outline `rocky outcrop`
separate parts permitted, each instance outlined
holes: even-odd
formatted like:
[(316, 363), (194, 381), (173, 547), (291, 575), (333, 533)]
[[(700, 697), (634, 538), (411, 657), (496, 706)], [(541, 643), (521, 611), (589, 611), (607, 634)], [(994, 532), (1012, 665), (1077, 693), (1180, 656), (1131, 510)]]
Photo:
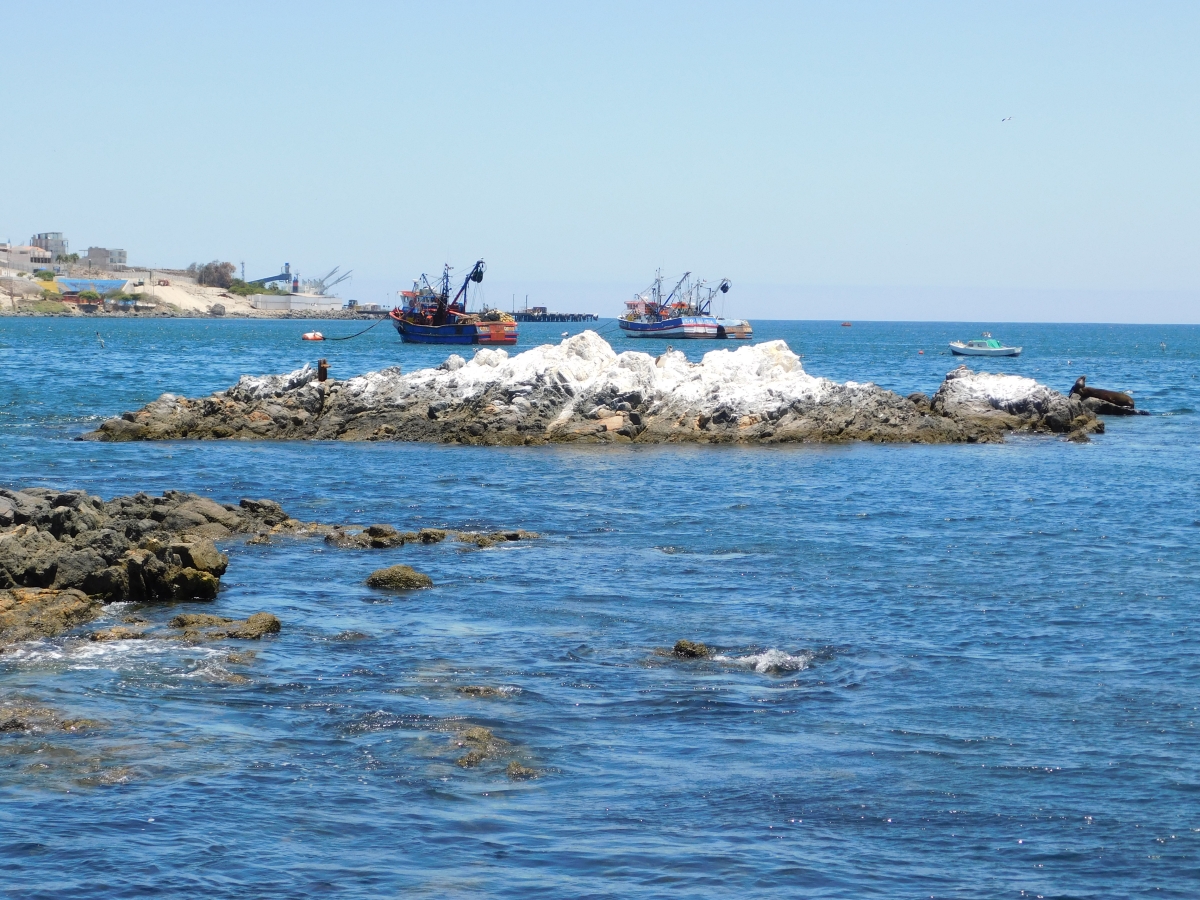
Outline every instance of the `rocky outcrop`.
[(223, 505), (199, 495), (170, 491), (159, 497), (142, 494), (105, 501), (80, 490), (64, 492), (40, 487), (16, 491), (0, 489), (6, 509), (0, 509), (0, 588), (74, 588), (102, 601), (127, 600), (212, 599), (229, 560), (212, 541), (237, 535), (284, 530), (301, 531), (309, 526), (291, 519), (276, 502), (244, 499), (239, 506)]
[[(106, 501), (80, 490), (64, 491), (30, 487), (19, 491), (0, 489), (0, 646), (35, 637), (53, 636), (97, 617), (104, 603), (117, 601), (214, 600), (229, 559), (213, 542), (239, 534), (304, 533), (323, 528), (292, 520), (275, 501), (245, 499), (238, 505), (224, 505), (194, 494), (170, 491), (157, 498), (143, 493)], [(110, 639), (127, 636), (111, 629)]]
[(1004, 431), (1042, 430), (1060, 434), (1103, 430), (1093, 414), (1079, 401), (1068, 397), (1029, 378), (1019, 376), (976, 373), (963, 365), (949, 373), (930, 403), (931, 411), (950, 418), (983, 423), (991, 422)]
[(452, 535), (458, 542), (471, 544), (482, 549), (506, 542), (526, 541), (539, 538), (538, 533), (521, 530), (485, 532), (452, 532), (442, 529), (426, 528), (416, 532), (400, 532), (390, 525), (373, 525), (361, 530), (344, 527), (336, 527), (325, 538), (326, 544), (341, 549), (386, 549), (410, 543), (433, 544), (442, 542)]
[(658, 357), (634, 351), (618, 354), (594, 332), (588, 331), (553, 345), (540, 346), (511, 357), (503, 349), (481, 348), (470, 361), (453, 354), (441, 366), (404, 375), (397, 366), (342, 381), (319, 382), (309, 366), (284, 375), (243, 376), (235, 386), (205, 398), (189, 399), (167, 394), (137, 411), (109, 420), (81, 439), (109, 441), (173, 439), (307, 439), (433, 441), (479, 444), (537, 444), (551, 442), (682, 442), (751, 443), (867, 441), (940, 443), (1002, 440), (1006, 431), (1068, 433), (1080, 440), (1104, 427), (1083, 405), (1024, 377), (975, 373), (963, 367), (949, 374), (931, 402), (922, 393), (905, 397), (870, 383), (838, 383), (806, 374), (797, 355), (782, 341), (708, 352), (698, 364), (669, 349)]
[(672, 651), (674, 655), (684, 658), (706, 658), (712, 655), (714, 651), (703, 643), (680, 638), (674, 645)]

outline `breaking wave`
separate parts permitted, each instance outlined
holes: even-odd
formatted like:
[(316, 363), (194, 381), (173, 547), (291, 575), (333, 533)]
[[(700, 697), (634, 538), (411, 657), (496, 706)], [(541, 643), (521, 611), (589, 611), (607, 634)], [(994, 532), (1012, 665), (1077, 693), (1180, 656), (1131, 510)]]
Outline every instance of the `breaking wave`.
[(777, 649), (768, 649), (761, 652), (742, 656), (732, 656), (721, 654), (713, 656), (712, 660), (750, 668), (756, 672), (766, 674), (801, 671), (808, 667), (812, 659), (812, 653), (803, 653), (792, 655)]

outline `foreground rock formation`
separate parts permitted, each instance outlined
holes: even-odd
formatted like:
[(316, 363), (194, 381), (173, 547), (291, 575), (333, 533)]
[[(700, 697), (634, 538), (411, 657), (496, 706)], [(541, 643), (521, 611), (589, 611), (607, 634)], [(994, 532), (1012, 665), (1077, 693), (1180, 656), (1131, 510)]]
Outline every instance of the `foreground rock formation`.
[(0, 489), (0, 646), (31, 638), (52, 636), (98, 617), (105, 603), (119, 601), (214, 600), (229, 559), (212, 542), (241, 534), (304, 533), (321, 527), (297, 522), (274, 501), (243, 499), (238, 506), (224, 505), (194, 494), (170, 491), (159, 497), (141, 494), (104, 501), (81, 490), (64, 491), (42, 488), (29, 488), (19, 491)]
[(235, 386), (205, 398), (188, 399), (166, 394), (139, 410), (108, 421), (82, 439), (102, 441), (192, 439), (307, 439), (435, 441), (475, 444), (537, 444), (551, 442), (836, 442), (859, 441), (942, 443), (1002, 440), (1006, 431), (1051, 432), (1083, 440), (1104, 426), (1084, 405), (1025, 377), (972, 372), (964, 366), (951, 372), (931, 400), (922, 393), (904, 397), (873, 384), (839, 383), (806, 374), (798, 357), (781, 341), (707, 353), (700, 364), (689, 363), (682, 352), (669, 350), (656, 358), (641, 352), (618, 353), (590, 330), (553, 345), (537, 347), (510, 358), (504, 349), (481, 348), (469, 362), (453, 354), (440, 367), (403, 375), (397, 366), (346, 380), (319, 382), (310, 366), (285, 375), (243, 376)]

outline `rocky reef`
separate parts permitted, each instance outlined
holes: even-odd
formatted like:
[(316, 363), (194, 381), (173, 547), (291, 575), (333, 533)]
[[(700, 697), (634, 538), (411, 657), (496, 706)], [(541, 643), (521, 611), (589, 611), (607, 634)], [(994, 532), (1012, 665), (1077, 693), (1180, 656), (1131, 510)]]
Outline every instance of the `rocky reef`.
[[(213, 542), (233, 535), (324, 532), (329, 529), (293, 520), (274, 501), (243, 499), (239, 505), (224, 505), (198, 495), (170, 490), (157, 498), (143, 493), (105, 501), (82, 490), (62, 491), (44, 488), (0, 489), (0, 647), (29, 638), (53, 636), (97, 617), (105, 603), (120, 601), (214, 600), (229, 559)], [(258, 613), (244, 624), (222, 619), (227, 636), (249, 636), (271, 626)], [(139, 635), (131, 634), (107, 634), (109, 639)]]
[[(19, 641), (54, 636), (99, 617), (105, 604), (120, 601), (144, 603), (215, 599), (230, 559), (213, 542), (246, 535), (251, 543), (270, 543), (275, 536), (324, 537), (327, 544), (342, 549), (375, 550), (399, 547), (409, 542), (435, 544), (451, 538), (478, 549), (539, 537), (529, 531), (460, 532), (430, 528), (404, 533), (389, 525), (353, 526), (303, 522), (289, 516), (275, 500), (243, 498), (236, 506), (182, 491), (168, 491), (157, 497), (142, 493), (105, 500), (81, 490), (64, 491), (46, 488), (0, 489), (0, 649)], [(180, 614), (170, 621), (170, 631), (155, 630), (142, 619), (93, 633), (92, 641), (162, 637), (197, 642), (228, 638), (255, 639), (280, 631), (280, 623), (271, 613), (258, 612), (241, 621), (208, 614)], [(367, 583), (393, 591), (432, 586), (429, 577), (404, 565), (375, 572)]]
[(342, 381), (320, 381), (309, 365), (285, 375), (244, 376), (231, 388), (197, 400), (166, 394), (141, 409), (107, 421), (81, 439), (107, 441), (192, 439), (361, 440), (428, 441), (502, 445), (560, 442), (674, 442), (759, 443), (860, 441), (939, 443), (1002, 441), (1005, 432), (1051, 432), (1082, 440), (1104, 426), (1082, 403), (1027, 378), (974, 372), (964, 366), (950, 372), (931, 399), (922, 393), (905, 397), (871, 383), (839, 383), (805, 373), (799, 357), (781, 341), (707, 353), (700, 363), (690, 363), (683, 353), (669, 349), (658, 357), (639, 352), (616, 353), (597, 333), (587, 331), (556, 344), (540, 346), (511, 357), (502, 349), (480, 348), (470, 361), (453, 354), (439, 367), (406, 374), (397, 366)]

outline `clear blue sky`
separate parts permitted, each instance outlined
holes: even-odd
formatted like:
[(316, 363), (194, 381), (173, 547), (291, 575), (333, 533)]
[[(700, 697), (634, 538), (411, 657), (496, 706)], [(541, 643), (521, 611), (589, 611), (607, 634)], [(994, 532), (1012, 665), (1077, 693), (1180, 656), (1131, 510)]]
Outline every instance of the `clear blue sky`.
[(92, 244), (127, 248), (131, 262), (173, 267), (216, 258), (246, 263), (248, 276), (271, 274), (286, 259), (308, 276), (340, 264), (357, 272), (348, 295), (378, 301), (423, 271), (487, 258), (492, 303), (516, 293), (556, 306), (614, 314), (625, 297), (649, 282), (656, 268), (733, 279), (729, 313), (786, 318), (911, 318), (1200, 322), (1200, 3), (1186, 3), (514, 3), (4, 4), (0, 64), (8, 99), (0, 155), (0, 237), (25, 241), (33, 231), (65, 230), (75, 249)]

